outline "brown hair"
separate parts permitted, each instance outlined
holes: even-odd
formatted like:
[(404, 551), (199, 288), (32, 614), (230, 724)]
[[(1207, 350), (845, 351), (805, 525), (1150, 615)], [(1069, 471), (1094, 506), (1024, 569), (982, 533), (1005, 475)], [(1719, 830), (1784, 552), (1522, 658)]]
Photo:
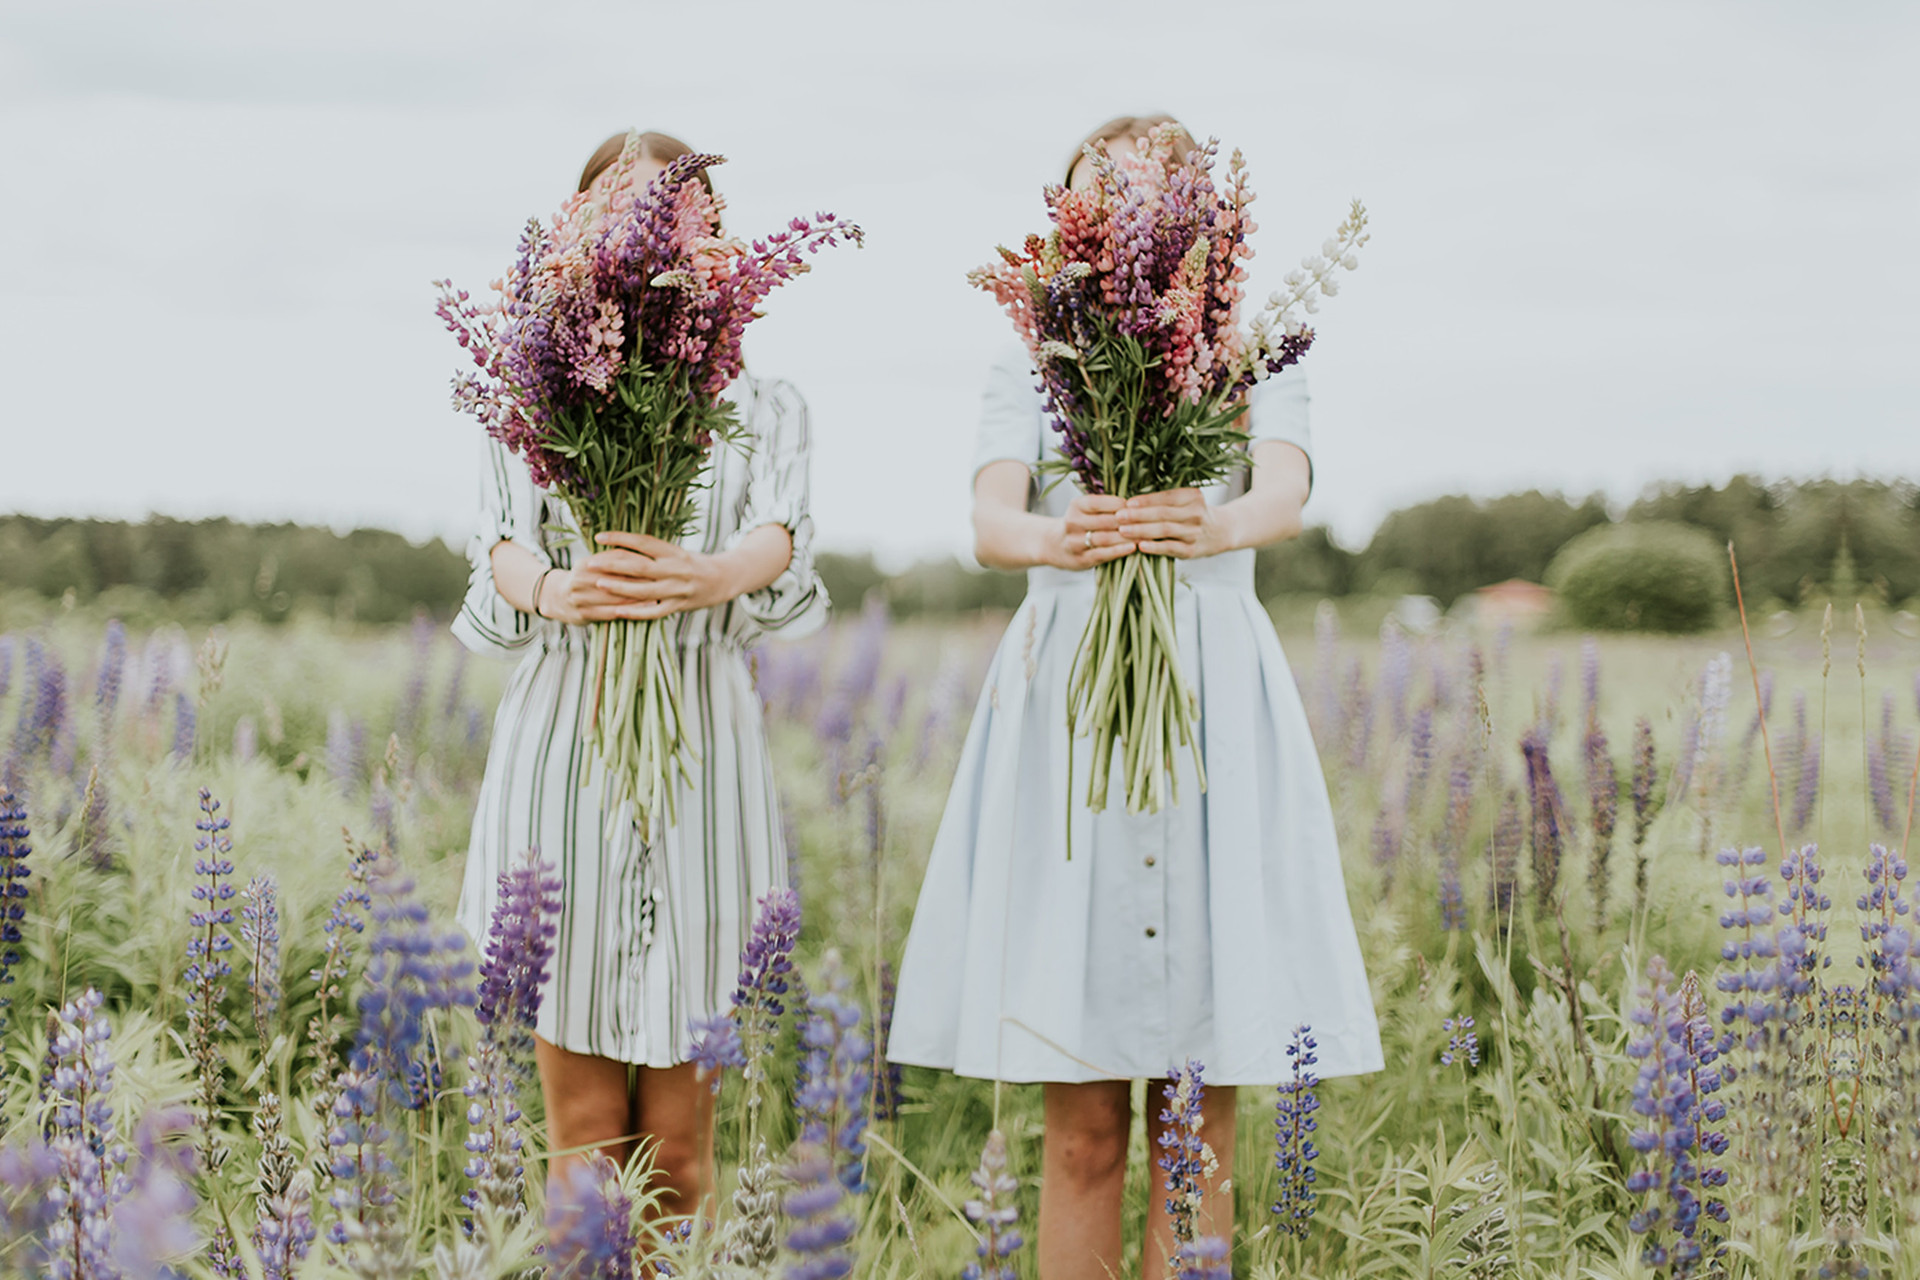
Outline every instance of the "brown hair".
[(1138, 140), (1146, 138), (1156, 126), (1171, 125), (1175, 130), (1176, 157), (1184, 156), (1196, 146), (1191, 134), (1176, 118), (1164, 113), (1155, 113), (1141, 116), (1125, 115), (1113, 118), (1092, 131), (1073, 152), (1068, 162), (1063, 181), (1070, 186), (1075, 167), (1083, 159), (1086, 147), (1098, 145), (1104, 149), (1107, 144), (1120, 140)]
[[(577, 190), (583, 193), (623, 153), (629, 135), (626, 131), (609, 136), (591, 155), (582, 171)], [(678, 138), (659, 132), (646, 131), (639, 133), (640, 150), (643, 157), (665, 164), (691, 152), (692, 148)], [(710, 195), (713, 189), (708, 173), (703, 170), (698, 177)]]

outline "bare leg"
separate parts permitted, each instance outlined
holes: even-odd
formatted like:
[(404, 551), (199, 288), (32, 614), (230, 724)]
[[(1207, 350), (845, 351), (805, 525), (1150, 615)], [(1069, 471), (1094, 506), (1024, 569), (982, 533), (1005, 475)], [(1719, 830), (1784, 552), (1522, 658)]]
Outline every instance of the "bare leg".
[(640, 1068), (635, 1117), (637, 1129), (651, 1145), (655, 1173), (653, 1185), (661, 1194), (654, 1216), (679, 1217), (713, 1212), (715, 1100), (709, 1082), (698, 1080), (696, 1064), (687, 1063), (664, 1069)]
[(623, 1168), (634, 1150), (628, 1064), (616, 1060), (567, 1050), (535, 1036), (535, 1053), (546, 1109), (549, 1151), (570, 1153), (552, 1157), (547, 1172), (550, 1196), (564, 1186), (567, 1172), (586, 1160), (586, 1151), (574, 1148), (596, 1148)]
[(1040, 1208), (1038, 1260), (1041, 1280), (1116, 1280), (1121, 1263), (1121, 1210), (1131, 1118), (1130, 1081), (1103, 1081), (1080, 1084), (1049, 1083), (1044, 1086), (1045, 1130)]
[[(1231, 1086), (1208, 1086), (1203, 1093), (1201, 1136), (1218, 1161), (1215, 1176), (1205, 1181), (1201, 1209), (1194, 1227), (1196, 1237), (1219, 1236), (1231, 1246), (1234, 1224), (1231, 1178), (1235, 1151), (1236, 1089)], [(1148, 1082), (1149, 1148), (1155, 1161), (1152, 1172), (1147, 1241), (1143, 1251), (1143, 1280), (1161, 1280), (1167, 1273), (1167, 1263), (1176, 1246), (1167, 1205), (1164, 1173), (1158, 1168), (1157, 1159), (1164, 1150), (1157, 1140), (1165, 1127), (1157, 1117), (1167, 1105), (1164, 1091), (1167, 1080)]]

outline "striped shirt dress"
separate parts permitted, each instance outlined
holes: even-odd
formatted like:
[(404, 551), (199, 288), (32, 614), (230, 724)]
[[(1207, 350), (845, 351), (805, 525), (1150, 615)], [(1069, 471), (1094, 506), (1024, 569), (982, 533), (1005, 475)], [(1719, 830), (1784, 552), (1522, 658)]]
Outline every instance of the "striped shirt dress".
[(809, 439), (806, 406), (788, 383), (742, 377), (727, 391), (748, 430), (740, 444), (717, 444), (695, 497), (699, 513), (683, 545), (709, 553), (730, 549), (760, 525), (781, 525), (792, 534), (792, 561), (774, 584), (714, 608), (670, 615), (691, 750), (690, 779), (677, 782), (676, 821), (656, 823), (655, 840), (643, 841), (627, 804), (609, 815), (603, 799), (604, 770), (585, 735), (592, 697), (591, 630), (521, 613), (499, 595), (492, 577), (490, 550), (503, 539), (522, 546), (543, 564), (565, 569), (587, 553), (566, 503), (535, 485), (522, 461), (491, 440), (481, 484), (482, 523), (470, 546), (471, 584), (452, 631), (473, 651), (519, 660), (499, 705), (474, 819), (459, 911), (463, 929), (484, 947), (501, 873), (533, 851), (556, 866), (564, 885), (556, 954), (538, 1015), (537, 1034), (568, 1050), (662, 1069), (689, 1059), (693, 1023), (727, 1007), (758, 896), (787, 882), (787, 854), (761, 710), (747, 661), (747, 647), (765, 634), (803, 635), (823, 625), (829, 601), (813, 566), (808, 494)]
[[(1086, 809), (1090, 749), (1069, 752), (1066, 712), (1068, 676), (1092, 606), (1095, 573), (1036, 567), (988, 673), (966, 738), (904, 952), (888, 1049), (890, 1060), (1016, 1083), (1166, 1077), (1196, 1057), (1212, 1085), (1268, 1085), (1293, 1077), (1285, 1049), (1296, 1026), (1309, 1023), (1318, 1045), (1318, 1074), (1328, 1077), (1380, 1071), (1384, 1061), (1371, 994), (1347, 898), (1329, 795), (1294, 680), (1269, 617), (1254, 593), (1252, 549), (1177, 563), (1175, 624), (1185, 676), (1200, 703), (1199, 735), (1210, 787), (1201, 793), (1188, 751), (1178, 752), (1179, 803), (1152, 814), (1128, 814), (1118, 754), (1105, 811)], [(1011, 347), (990, 371), (973, 470), (1002, 459), (1034, 465), (1053, 451), (1055, 441), (1026, 351)], [(1292, 371), (1257, 385), (1249, 414), (1252, 439), (1288, 441), (1309, 452), (1305, 381)], [(1077, 490), (1068, 478), (1050, 488), (1032, 487), (1029, 509), (1060, 517)], [(1245, 492), (1246, 470), (1207, 491), (1216, 505)]]

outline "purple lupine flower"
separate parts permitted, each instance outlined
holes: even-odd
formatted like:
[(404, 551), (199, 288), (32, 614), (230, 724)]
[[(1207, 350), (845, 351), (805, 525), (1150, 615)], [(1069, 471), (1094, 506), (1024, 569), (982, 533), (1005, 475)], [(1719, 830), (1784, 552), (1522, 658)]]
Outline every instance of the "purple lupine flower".
[(1657, 955), (1650, 960), (1641, 1004), (1629, 1017), (1644, 1032), (1628, 1045), (1628, 1056), (1641, 1063), (1631, 1109), (1644, 1122), (1630, 1133), (1629, 1144), (1645, 1161), (1627, 1178), (1626, 1191), (1642, 1200), (1628, 1224), (1632, 1232), (1647, 1237), (1640, 1256), (1647, 1265), (1668, 1267), (1674, 1277), (1690, 1276), (1723, 1249), (1721, 1236), (1709, 1223), (1725, 1223), (1729, 1214), (1724, 1204), (1707, 1196), (1727, 1181), (1724, 1171), (1705, 1161), (1727, 1150), (1725, 1135), (1708, 1127), (1724, 1119), (1724, 1104), (1709, 1096), (1720, 1089), (1721, 1073), (1713, 1065), (1731, 1044), (1731, 1036), (1714, 1037), (1693, 975), (1676, 991), (1666, 962)]
[(1164, 1174), (1165, 1203), (1176, 1246), (1190, 1244), (1195, 1236), (1195, 1224), (1203, 1203), (1207, 1183), (1215, 1171), (1203, 1137), (1204, 1113), (1203, 1065), (1196, 1059), (1190, 1059), (1162, 1088), (1168, 1105), (1159, 1112), (1160, 1129), (1155, 1143), (1163, 1150), (1156, 1163)]
[(1412, 652), (1406, 634), (1398, 624), (1390, 624), (1382, 628), (1379, 686), (1381, 699), (1385, 706), (1389, 726), (1395, 735), (1404, 734), (1408, 726), (1407, 699), (1411, 675)]
[(21, 703), (8, 762), (8, 789), (19, 790), (18, 772), (26, 763), (38, 758), (51, 746), (56, 729), (64, 717), (65, 701), (65, 675), (57, 659), (36, 638), (28, 637), (24, 640)]
[[(26, 916), (25, 901), (29, 895), (27, 880), (31, 873), (27, 860), (32, 851), (26, 809), (10, 790), (0, 793), (0, 989), (14, 983), (13, 969), (22, 963), (23, 957), (20, 949), (24, 944), (22, 929)], [(10, 1021), (11, 998), (0, 991), (0, 1036), (4, 1035)], [(0, 1081), (0, 1098), (4, 1098), (4, 1083)]]
[(414, 897), (414, 881), (391, 866), (374, 876), (370, 884), (372, 932), (368, 949), (367, 987), (356, 1002), (361, 1018), (352, 1059), (354, 1069), (384, 1084), (392, 1101), (411, 1108), (408, 1082), (419, 1069), (432, 1069), (419, 1057), (426, 1045), (429, 1018), (439, 1011), (475, 1004), (476, 994), (469, 980), (474, 965), (465, 956), (465, 935), (434, 930), (427, 908)]
[[(188, 1255), (200, 1244), (191, 1218), (197, 1204), (191, 1188), (192, 1169), (189, 1154), (163, 1138), (191, 1127), (191, 1118), (178, 1111), (160, 1110), (145, 1114), (135, 1128), (133, 1151), (122, 1193), (113, 1207), (113, 1258), (119, 1280), (176, 1280), (181, 1273), (163, 1261)], [(236, 1278), (245, 1274), (236, 1261), (230, 1274)]]
[(1465, 845), (1470, 822), (1473, 796), (1473, 779), (1469, 763), (1463, 758), (1455, 761), (1449, 777), (1447, 815), (1440, 834), (1438, 888), (1443, 931), (1465, 930), (1467, 923), (1461, 874), (1461, 853)]
[(1373, 705), (1360, 661), (1357, 657), (1351, 660), (1347, 676), (1345, 695), (1341, 719), (1346, 729), (1347, 759), (1350, 766), (1356, 770), (1364, 770), (1368, 764), (1374, 715)]
[(796, 1257), (784, 1270), (785, 1280), (838, 1280), (851, 1274), (855, 1260), (850, 1245), (858, 1227), (855, 1218), (843, 1208), (850, 1192), (835, 1172), (835, 1160), (824, 1142), (803, 1139), (796, 1147), (785, 1177), (791, 1189), (782, 1202), (782, 1212), (793, 1224), (786, 1237), (785, 1248)]
[(415, 613), (411, 633), (413, 660), (395, 721), (397, 736), (403, 740), (412, 742), (419, 728), (433, 654), (433, 647), (438, 630), (430, 615), (423, 610)]
[(1765, 850), (1756, 847), (1743, 850), (1725, 849), (1716, 855), (1717, 863), (1731, 872), (1723, 891), (1735, 903), (1721, 914), (1720, 925), (1730, 936), (1721, 948), (1722, 959), (1735, 967), (1718, 975), (1715, 987), (1731, 997), (1720, 1013), (1724, 1024), (1744, 1023), (1749, 1028), (1744, 1037), (1749, 1049), (1759, 1049), (1770, 1025), (1779, 1013), (1772, 996), (1779, 984), (1778, 960), (1780, 951), (1777, 932), (1772, 929), (1776, 914), (1772, 882), (1754, 870), (1766, 862)]
[(1442, 1029), (1449, 1033), (1449, 1042), (1439, 1059), (1442, 1065), (1451, 1066), (1463, 1061), (1468, 1068), (1478, 1067), (1480, 1059), (1480, 1049), (1474, 1020), (1471, 1015), (1464, 1015), (1457, 1019), (1449, 1018), (1443, 1020)]
[(889, 619), (885, 604), (877, 594), (868, 599), (858, 624), (852, 629), (849, 656), (830, 689), (813, 726), (817, 737), (829, 748), (830, 763), (829, 780), (835, 805), (843, 803), (848, 795), (846, 753), (867, 704), (872, 697), (884, 655)]
[(366, 774), (363, 756), (356, 743), (353, 725), (346, 713), (337, 708), (329, 712), (325, 752), (326, 769), (334, 784), (344, 792), (353, 789)]
[(1857, 964), (1870, 970), (1870, 985), (1877, 995), (1899, 994), (1905, 948), (1902, 944), (1911, 926), (1912, 907), (1904, 888), (1909, 869), (1906, 860), (1879, 843), (1871, 844), (1865, 876), (1868, 886), (1855, 903), (1865, 919), (1860, 927), (1862, 940), (1867, 943), (1867, 955), (1856, 957)]
[(127, 658), (127, 641), (125, 628), (118, 618), (108, 620), (105, 628), (104, 649), (95, 683), (95, 698), (96, 710), (103, 729), (111, 726), (121, 693)]
[(1869, 736), (1866, 742), (1868, 785), (1874, 816), (1883, 832), (1892, 833), (1896, 831), (1899, 818), (1892, 777), (1893, 761), (1905, 758), (1904, 742), (1894, 728), (1895, 706), (1893, 695), (1887, 691), (1882, 698), (1880, 733), (1876, 736)]
[(1014, 1198), (1018, 1184), (1008, 1173), (1007, 1145), (1002, 1131), (991, 1130), (983, 1149), (979, 1166), (970, 1178), (978, 1194), (965, 1202), (964, 1212), (980, 1233), (975, 1260), (963, 1269), (962, 1280), (1015, 1280), (1017, 1273), (1009, 1258), (1022, 1247), (1022, 1237), (1016, 1229), (1020, 1212)]
[(1656, 792), (1658, 769), (1654, 736), (1650, 718), (1642, 716), (1636, 722), (1630, 790), (1634, 820), (1634, 843), (1637, 848), (1644, 844), (1647, 832), (1660, 807)]
[(272, 1040), (272, 1027), (282, 999), (282, 986), (277, 878), (269, 873), (252, 877), (242, 895), (240, 929), (242, 942), (249, 959), (248, 985), (254, 1026), (264, 1056)]
[(372, 907), (368, 886), (376, 853), (372, 849), (348, 845), (347, 883), (335, 898), (324, 926), (323, 964), (308, 975), (317, 985), (318, 1010), (308, 1024), (308, 1040), (318, 1052), (310, 1078), (317, 1112), (324, 1118), (331, 1116), (333, 1084), (339, 1063), (337, 1046), (347, 1027), (340, 1011), (351, 969), (353, 936), (365, 931), (364, 913)]
[(1597, 717), (1598, 711), (1600, 669), (1599, 646), (1594, 636), (1583, 636), (1580, 650), (1582, 699), (1581, 712), (1583, 722), (1591, 724)]
[(464, 697), (464, 685), (472, 653), (462, 644), (454, 647), (453, 665), (441, 703), (441, 720), (450, 726), (457, 721)]
[[(60, 1160), (45, 1140), (36, 1134), (23, 1144), (0, 1146), (0, 1239), (7, 1240), (20, 1269), (30, 1275), (44, 1274), (49, 1260), (46, 1255), (45, 1234), (64, 1205), (52, 1192), (53, 1183), (60, 1173)], [(4, 696), (4, 681), (0, 679), (0, 696)]]
[(1432, 704), (1426, 704), (1417, 709), (1410, 720), (1408, 731), (1408, 760), (1405, 787), (1401, 808), (1404, 813), (1415, 814), (1420, 813), (1424, 798), (1426, 785), (1432, 771), (1434, 740), (1434, 708)]
[(1173, 1260), (1174, 1274), (1184, 1280), (1231, 1280), (1230, 1250), (1226, 1240), (1218, 1236), (1204, 1236), (1182, 1244), (1177, 1248)]
[(1610, 887), (1610, 859), (1617, 821), (1619, 793), (1618, 775), (1604, 730), (1596, 718), (1590, 720), (1584, 743), (1585, 770), (1588, 787), (1590, 826), (1593, 840), (1589, 863), (1588, 878), (1597, 926), (1604, 928)]
[(529, 1070), (534, 1028), (554, 949), (558, 918), (563, 908), (562, 884), (551, 863), (529, 861), (502, 873), (481, 974), (475, 1012), (483, 1030), (468, 1063), (468, 1079), (463, 1091), (469, 1100), (467, 1149), (471, 1155), (464, 1172), (476, 1185), (462, 1197), (467, 1208), (485, 1205), (508, 1215), (519, 1213), (524, 1188), (523, 1139), (518, 1127), (522, 1114), (514, 1098)]
[(1390, 796), (1383, 803), (1374, 823), (1370, 837), (1373, 865), (1382, 869), (1389, 884), (1400, 853), (1403, 816)]
[(72, 1259), (74, 1277), (114, 1275), (111, 1217), (113, 1205), (125, 1194), (127, 1149), (118, 1140), (111, 1097), (113, 1066), (107, 1045), (112, 1031), (100, 1013), (104, 997), (91, 987), (61, 1009), (50, 1029), (48, 1099), (52, 1106), (47, 1142), (57, 1167), (52, 1194), (56, 1210), (45, 1231), (45, 1249), (49, 1259)]
[[(746, 1068), (750, 1084), (765, 1080), (764, 1058), (773, 1048), (794, 968), (792, 958), (802, 924), (798, 894), (790, 888), (776, 888), (761, 896), (749, 938), (741, 957), (741, 967), (730, 1010), (697, 1025), (693, 1059), (702, 1063), (703, 1074), (714, 1073), (713, 1088), (719, 1089), (718, 1071), (727, 1066)], [(749, 1093), (749, 1107), (757, 1110), (757, 1089)]]
[(882, 962), (879, 975), (879, 1016), (877, 1032), (873, 1046), (873, 1062), (870, 1068), (874, 1082), (873, 1115), (874, 1120), (890, 1120), (898, 1117), (902, 1101), (902, 1067), (886, 1058), (886, 1048), (890, 1039), (897, 985), (891, 963)]
[(1316, 1042), (1305, 1024), (1295, 1028), (1286, 1050), (1292, 1077), (1280, 1087), (1276, 1107), (1276, 1168), (1278, 1175), (1278, 1198), (1271, 1207), (1279, 1231), (1298, 1240), (1306, 1238), (1317, 1203), (1315, 1162), (1319, 1153), (1312, 1136), (1318, 1128), (1314, 1115), (1320, 1105), (1315, 1090), (1319, 1081), (1312, 1069), (1317, 1063)]
[(896, 735), (903, 717), (910, 686), (907, 674), (901, 673), (893, 680), (884, 699), (882, 721), (885, 728), (885, 737), (891, 739)]
[(801, 1030), (802, 1064), (794, 1099), (801, 1143), (814, 1145), (836, 1162), (837, 1177), (850, 1194), (864, 1192), (863, 1164), (870, 1099), (870, 1046), (861, 1028), (861, 1011), (845, 994), (850, 984), (834, 953), (829, 953), (819, 989), (809, 994), (807, 1019)]
[(564, 906), (563, 886), (554, 863), (529, 859), (500, 874), (498, 904), (490, 924), (488, 948), (481, 967), (475, 1014), (481, 1026), (495, 1028), (502, 1044), (516, 1051), (528, 1047), (548, 973), (558, 928), (557, 919)]
[(1505, 796), (1489, 842), (1489, 900), (1498, 917), (1503, 921), (1511, 914), (1518, 885), (1518, 865), (1524, 841), (1524, 828), (1517, 791), (1509, 788)]
[(220, 1138), (220, 1103), (226, 1058), (216, 1041), (229, 1027), (221, 1011), (233, 940), (227, 930), (235, 919), (230, 903), (237, 892), (229, 879), (236, 869), (228, 856), (233, 846), (226, 834), (231, 822), (220, 814), (221, 805), (204, 786), (198, 793), (202, 815), (196, 822), (196, 881), (190, 892), (194, 906), (189, 918), (188, 964), (184, 974), (188, 1012), (188, 1044), (196, 1069), (199, 1091), (199, 1148), (206, 1170), (219, 1170), (227, 1152)]
[(1529, 803), (1531, 816), (1530, 837), (1535, 889), (1539, 908), (1544, 911), (1551, 908), (1563, 854), (1565, 801), (1553, 776), (1544, 737), (1536, 729), (1522, 739), (1521, 747), (1526, 767)]
[(328, 1199), (338, 1216), (327, 1234), (330, 1242), (347, 1250), (356, 1269), (366, 1276), (410, 1274), (413, 1252), (397, 1207), (399, 1174), (391, 1151), (396, 1136), (386, 1121), (385, 1086), (378, 1075), (349, 1067), (338, 1080), (330, 1117), (328, 1173), (335, 1186)]
[(306, 1258), (318, 1233), (312, 1218), (313, 1177), (296, 1156), (286, 1133), (283, 1107), (276, 1093), (262, 1093), (250, 1126), (261, 1147), (256, 1184), (257, 1218), (251, 1240), (266, 1280), (295, 1280), (298, 1264)]
[(1540, 718), (1535, 727), (1535, 732), (1543, 741), (1549, 741), (1558, 729), (1560, 714), (1559, 705), (1565, 672), (1563, 657), (1555, 652), (1550, 661), (1546, 681)]
[(176, 760), (192, 759), (197, 735), (197, 713), (193, 702), (184, 691), (177, 691), (175, 697), (175, 724), (170, 753)]
[(402, 1181), (396, 1156), (403, 1139), (395, 1123), (394, 1108), (411, 1109), (425, 1101), (423, 1083), (437, 1083), (438, 1060), (427, 1022), (437, 1012), (475, 1002), (462, 935), (434, 931), (425, 908), (413, 897), (413, 882), (393, 867), (385, 867), (369, 883), (371, 931), (366, 989), (357, 1001), (361, 1019), (349, 1069), (334, 1083), (330, 1143), (334, 1189), (329, 1199), (339, 1215), (329, 1238), (343, 1249), (351, 1267), (366, 1275), (410, 1274), (416, 1260), (404, 1213), (398, 1207)]

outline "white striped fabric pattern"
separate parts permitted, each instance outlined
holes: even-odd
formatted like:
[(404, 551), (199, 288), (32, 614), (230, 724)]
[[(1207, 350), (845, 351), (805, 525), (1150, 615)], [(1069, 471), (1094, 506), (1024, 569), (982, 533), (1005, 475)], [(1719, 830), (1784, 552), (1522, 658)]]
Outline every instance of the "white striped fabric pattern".
[(823, 625), (829, 603), (812, 563), (812, 524), (808, 510), (809, 427), (805, 405), (788, 383), (742, 377), (728, 391), (748, 429), (745, 447), (717, 445), (695, 500), (700, 511), (683, 544), (710, 553), (730, 548), (754, 528), (777, 523), (793, 534), (792, 562), (773, 585), (714, 608), (672, 616), (692, 758), (676, 797), (677, 816), (650, 845), (640, 839), (629, 805), (607, 814), (602, 800), (603, 770), (583, 734), (590, 705), (590, 629), (533, 617), (508, 605), (493, 585), (492, 546), (508, 539), (555, 567), (569, 567), (583, 545), (566, 504), (535, 485), (522, 462), (490, 440), (481, 485), (482, 522), (469, 548), (472, 580), (453, 632), (473, 651), (520, 659), (498, 709), (471, 836), (458, 918), (477, 945), (484, 946), (500, 873), (532, 849), (558, 866), (565, 887), (556, 956), (536, 1027), (543, 1039), (570, 1050), (660, 1068), (688, 1060), (692, 1022), (727, 1006), (757, 897), (786, 882), (787, 855), (760, 707), (745, 651), (762, 634), (803, 635)]

